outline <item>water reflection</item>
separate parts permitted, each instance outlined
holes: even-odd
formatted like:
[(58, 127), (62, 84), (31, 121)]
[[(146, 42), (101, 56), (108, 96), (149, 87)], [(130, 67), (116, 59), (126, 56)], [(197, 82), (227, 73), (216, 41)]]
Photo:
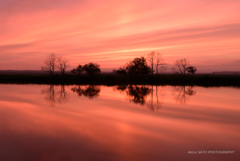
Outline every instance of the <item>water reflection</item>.
[(189, 102), (189, 97), (194, 95), (196, 94), (196, 90), (195, 89), (194, 91), (192, 86), (176, 86), (178, 87), (174, 87), (173, 94), (175, 97), (176, 102), (178, 102), (182, 104), (185, 104), (188, 100)]
[(121, 86), (116, 86), (112, 89), (117, 90), (119, 90), (117, 91), (123, 92), (127, 89), (128, 85), (119, 85)]
[[(153, 86), (137, 85), (122, 85), (120, 86), (116, 86), (112, 89), (115, 90), (120, 91), (120, 93), (126, 94), (128, 100), (131, 102), (142, 105), (146, 105), (148, 109), (149, 109), (152, 111), (156, 111), (161, 108), (162, 103), (163, 105), (163, 100), (159, 99), (159, 97), (161, 97), (165, 95), (163, 91), (159, 90), (161, 91), (159, 92), (158, 86), (155, 86), (155, 92), (154, 91)], [(150, 99), (148, 101), (147, 98), (149, 96), (151, 95)], [(154, 92), (155, 93), (155, 97), (154, 94)]]
[[(151, 98), (146, 104), (147, 108), (151, 110), (151, 111), (155, 111), (159, 110), (162, 106), (164, 100), (164, 96), (166, 95), (165, 91), (163, 90), (161, 86), (157, 86), (156, 84), (155, 88), (155, 92), (154, 91), (154, 87), (152, 84), (151, 89), (152, 87), (151, 94)], [(154, 92), (155, 93), (155, 97), (154, 94)]]
[[(122, 94), (126, 95), (127, 99), (131, 102), (141, 105), (145, 105), (148, 109), (152, 111), (156, 111), (160, 109), (162, 107), (166, 93), (164, 91), (162, 86), (158, 86), (140, 85), (120, 85), (118, 86), (114, 86), (113, 89), (114, 91), (118, 91)], [(69, 101), (67, 93), (65, 90), (65, 86), (64, 85), (58, 86), (54, 85), (50, 85), (49, 88), (42, 90), (42, 94), (46, 95), (44, 96), (45, 100), (50, 103), (51, 106), (55, 106), (58, 102), (60, 104), (65, 103)], [(173, 90), (172, 95), (173, 95), (176, 102), (176, 103), (185, 104), (189, 101), (189, 97), (194, 95), (196, 94), (196, 90), (194, 90), (192, 86), (175, 86), (177, 87), (173, 87)], [(89, 98), (92, 99), (99, 96), (101, 90), (100, 86), (96, 85), (77, 85), (79, 86), (72, 87), (71, 90), (72, 92), (76, 93), (80, 96), (84, 96)]]
[[(79, 86), (13, 85), (0, 85), (0, 116), (1, 120), (0, 131), (0, 160), (7, 161), (48, 161), (85, 160), (89, 161), (94, 160), (105, 160), (144, 161), (149, 160), (153, 161), (166, 160), (171, 160), (198, 161), (202, 160), (211, 161), (239, 160), (240, 122), (239, 118), (240, 112), (240, 101), (239, 97), (240, 93), (240, 89), (226, 88), (220, 88), (186, 87), (158, 86), (123, 86), (113, 87), (118, 91), (112, 91), (112, 87), (101, 86), (101, 95), (96, 99), (89, 99), (82, 93), (89, 93), (93, 87), (85, 86), (80, 86), (80, 92), (83, 97), (79, 98), (75, 92), (71, 91), (72, 88), (77, 90)], [(64, 92), (68, 94), (71, 102), (61, 105), (62, 108), (43, 108), (42, 100), (43, 96), (58, 103), (58, 99), (64, 97)], [(234, 151), (234, 154), (189, 154), (188, 151), (201, 151), (204, 150), (225, 150)], [(176, 103), (172, 94), (174, 88), (175, 93), (178, 97), (179, 92), (190, 98), (191, 104), (181, 105)], [(124, 100), (125, 95), (134, 100), (141, 100), (134, 97), (141, 97), (144, 103), (144, 109), (138, 107), (142, 104)], [(150, 112), (146, 109), (153, 106), (156, 111), (158, 101), (162, 103), (164, 99), (164, 109), (159, 103), (159, 112)], [(62, 91), (62, 95), (58, 93)]]
[(44, 97), (46, 101), (50, 103), (50, 105), (54, 107), (58, 102), (60, 104), (65, 103), (69, 101), (68, 95), (65, 90), (65, 86), (63, 85), (61, 85), (60, 90), (57, 86), (53, 85), (51, 85), (46, 89), (45, 89), (40, 92), (46, 96)]
[(130, 101), (135, 103), (143, 105), (144, 103), (145, 105), (147, 95), (148, 95), (153, 91), (149, 88), (144, 86), (137, 86), (129, 85), (126, 91), (128, 98)]
[(71, 90), (75, 93), (76, 92), (79, 96), (83, 96), (82, 95), (91, 99), (93, 99), (95, 97), (99, 96), (100, 90), (101, 92), (100, 86), (92, 85), (88, 85), (90, 86), (83, 88), (85, 87), (77, 86), (72, 88)]

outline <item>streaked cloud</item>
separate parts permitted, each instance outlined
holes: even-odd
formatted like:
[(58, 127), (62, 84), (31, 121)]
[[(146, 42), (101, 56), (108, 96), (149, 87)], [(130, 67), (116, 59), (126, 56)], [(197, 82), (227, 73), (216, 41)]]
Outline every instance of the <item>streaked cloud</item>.
[[(227, 62), (231, 63), (240, 58), (240, 49), (239, 45), (240, 39), (240, 9), (240, 2), (236, 0), (223, 0), (219, 1), (209, 0), (204, 0), (200, 1), (196, 0), (189, 1), (185, 0), (177, 1), (155, 0), (124, 0), (116, 1), (104, 0), (100, 1), (92, 0), (88, 1), (84, 0), (1, 0), (0, 4), (0, 69), (28, 69), (39, 70), (46, 56), (50, 53), (55, 53), (69, 58), (72, 66), (74, 66), (92, 61), (99, 63), (104, 68), (115, 68), (124, 64), (135, 57), (144, 55), (153, 50), (157, 50), (163, 54), (166, 63), (171, 64), (177, 59), (187, 57), (194, 64), (199, 66), (206, 65), (210, 62), (215, 62), (208, 65), (219, 65)], [(215, 67), (211, 67), (213, 71)]]

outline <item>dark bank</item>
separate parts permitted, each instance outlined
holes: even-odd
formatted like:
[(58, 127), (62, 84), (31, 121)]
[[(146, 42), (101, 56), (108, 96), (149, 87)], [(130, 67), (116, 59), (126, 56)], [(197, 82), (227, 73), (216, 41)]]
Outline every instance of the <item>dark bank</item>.
[(133, 77), (126, 75), (119, 75), (110, 73), (108, 74), (100, 74), (91, 76), (84, 74), (78, 76), (74, 75), (63, 75), (65, 76), (57, 75), (52, 76), (50, 75), (22, 75), (24, 74), (19, 75), (13, 74), (15, 75), (10, 75), (4, 74), (0, 75), (0, 83), (9, 84), (64, 84), (68, 85), (73, 84), (86, 84), (107, 85), (111, 85), (134, 84), (138, 84), (161, 85), (189, 85), (193, 86), (193, 85), (209, 87), (207, 86), (240, 86), (240, 75), (212, 75), (208, 74), (198, 75), (187, 75), (185, 76), (172, 74), (150, 75)]

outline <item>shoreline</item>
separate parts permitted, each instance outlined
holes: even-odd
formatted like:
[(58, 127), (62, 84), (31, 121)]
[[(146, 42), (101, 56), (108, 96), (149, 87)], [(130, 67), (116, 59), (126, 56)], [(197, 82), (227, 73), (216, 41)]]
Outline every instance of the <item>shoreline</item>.
[(130, 77), (127, 75), (105, 74), (99, 74), (93, 77), (86, 75), (74, 76), (76, 75), (65, 75), (64, 77), (60, 75), (56, 75), (52, 76), (48, 75), (18, 75), (0, 74), (0, 84), (58, 84), (75, 85), (73, 84), (79, 85), (83, 84), (104, 85), (110, 86), (117, 85), (133, 84), (158, 85), (180, 85), (197, 86), (214, 87), (227, 86), (240, 87), (240, 75), (211, 75), (207, 74), (197, 75), (186, 75), (185, 77), (181, 75), (167, 74), (152, 75), (148, 75), (144, 77), (136, 77), (138, 76)]

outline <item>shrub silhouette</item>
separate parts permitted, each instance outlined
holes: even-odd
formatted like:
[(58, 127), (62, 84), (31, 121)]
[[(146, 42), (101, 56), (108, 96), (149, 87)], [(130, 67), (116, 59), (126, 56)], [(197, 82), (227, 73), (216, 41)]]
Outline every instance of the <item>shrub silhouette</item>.
[(122, 67), (117, 70), (113, 70), (113, 73), (121, 75), (126, 75), (127, 73), (126, 69), (123, 67)]
[(83, 71), (83, 69), (82, 65), (77, 65), (79, 66), (75, 69), (73, 69), (70, 71), (74, 74), (79, 76), (79, 74), (80, 76)]
[(101, 72), (100, 67), (101, 66), (95, 63), (90, 62), (92, 63), (86, 64), (83, 66), (83, 70), (90, 76), (92, 76), (96, 75), (96, 74)]
[(190, 66), (186, 68), (186, 71), (190, 74), (195, 74), (196, 70), (197, 71), (196, 67), (192, 66)]
[(143, 57), (139, 57), (141, 58), (136, 58), (132, 61), (129, 62), (126, 66), (126, 70), (127, 72), (130, 76), (135, 75), (137, 76), (140, 75), (144, 76), (148, 74), (152, 73), (152, 71), (151, 67), (148, 66), (145, 58)]

